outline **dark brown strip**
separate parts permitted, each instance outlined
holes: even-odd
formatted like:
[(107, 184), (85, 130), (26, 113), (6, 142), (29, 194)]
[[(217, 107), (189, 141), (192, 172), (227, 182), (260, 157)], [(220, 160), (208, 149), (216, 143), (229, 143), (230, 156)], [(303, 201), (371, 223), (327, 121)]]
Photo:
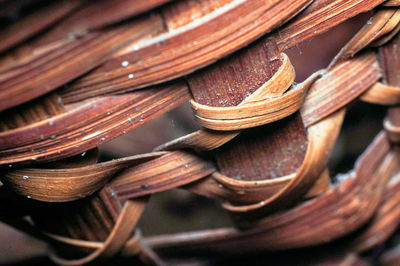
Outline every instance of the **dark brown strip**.
[[(282, 121), (244, 131), (239, 137), (219, 148), (215, 154), (219, 170), (225, 175), (232, 178), (244, 180), (261, 180), (274, 178), (293, 173), (302, 163), (307, 146), (307, 136), (299, 114), (296, 114)], [(195, 101), (212, 106), (235, 106), (252, 93), (272, 77), (281, 65), (280, 55), (274, 40), (263, 38), (245, 49), (224, 60), (219, 63), (188, 77), (188, 82)]]
[(186, 152), (177, 151), (175, 152), (169, 153), (161, 157), (131, 168), (123, 172), (110, 182), (109, 187), (116, 193), (116, 197), (120, 199), (127, 199), (163, 191), (184, 185), (192, 182), (209, 175), (216, 170), (214, 166), (196, 156)]
[(65, 37), (70, 36), (71, 37), (75, 35), (78, 36), (84, 34), (88, 31), (100, 28), (117, 23), (123, 20), (145, 12), (165, 3), (171, 0), (102, 0), (100, 1), (87, 1), (82, 4), (77, 11), (64, 19), (43, 36), (33, 43), (34, 47), (38, 47)]
[(326, 31), (344, 21), (356, 15), (370, 10), (384, 1), (385, 0), (317, 0), (311, 5), (301, 14), (294, 20), (277, 32), (277, 42), (280, 50), (283, 51), (313, 37)]
[(325, 73), (312, 85), (307, 94), (301, 112), (305, 126), (310, 126), (343, 107), (351, 101), (355, 99), (364, 92), (371, 86), (380, 79), (381, 73), (374, 52), (365, 54), (339, 64), (332, 69)]
[[(396, 35), (398, 36), (391, 41), (391, 42), (384, 46), (379, 49), (379, 61), (382, 67), (384, 76), (385, 82), (389, 85), (400, 87), (400, 47), (399, 49), (400, 41), (400, 35)], [(388, 118), (390, 122), (393, 126), (400, 126), (400, 106), (394, 106), (388, 109)]]
[[(41, 60), (41, 65), (35, 68), (35, 71), (30, 71), (29, 65), (20, 66), (26, 68), (26, 71), (19, 73), (4, 81), (0, 82), (0, 111), (28, 101), (44, 94), (60, 86), (85, 73), (103, 62), (114, 52), (118, 50), (128, 43), (154, 31), (157, 26), (155, 26), (152, 19), (148, 20), (144, 19), (143, 21), (132, 26), (128, 25), (112, 30), (100, 33), (91, 33), (68, 44), (49, 54), (45, 54)], [(53, 57), (54, 53), (59, 56)], [(34, 60), (31, 64), (35, 64)]]
[[(111, 114), (106, 108), (102, 116), (97, 118), (96, 114), (87, 113), (81, 114), (75, 112), (72, 116), (61, 116), (60, 125), (64, 123), (62, 121), (65, 117), (66, 128), (63, 127), (57, 128), (57, 132), (50, 139), (36, 140), (34, 143), (7, 149), (0, 151), (0, 164), (30, 163), (43, 162), (64, 158), (81, 153), (112, 139), (149, 121), (188, 100), (190, 96), (186, 86), (178, 83), (162, 88), (156, 88), (144, 90), (118, 96), (107, 96), (99, 100), (107, 102), (110, 98), (123, 98), (123, 104)], [(36, 136), (40, 136), (40, 134), (48, 135), (46, 131), (48, 127), (44, 125), (43, 132), (35, 132)], [(48, 123), (50, 127), (54, 126), (54, 121), (49, 119)], [(81, 124), (82, 114), (86, 118), (83, 125)], [(35, 131), (35, 127), (33, 126), (25, 129)], [(91, 119), (88, 115), (94, 115), (96, 119)], [(74, 123), (81, 125), (74, 127)]]
[(62, 0), (64, 1), (57, 1), (39, 10), (28, 16), (21, 19), (15, 23), (11, 26), (4, 29), (0, 32), (0, 53), (6, 50), (11, 48), (21, 42), (47, 28), (76, 9), (76, 8), (80, 3), (81, 1), (72, 0), (68, 1)]
[[(162, 82), (190, 73), (202, 67), (206, 66), (246, 45), (258, 37), (264, 34), (295, 15), (308, 4), (311, 0), (270, 1), (250, 0), (241, 2), (231, 2), (231, 9), (220, 15), (198, 24), (178, 31), (177, 29), (168, 34), (140, 43), (129, 52), (108, 61), (89, 75), (73, 84), (71, 88), (65, 91), (65, 96), (76, 100), (101, 94), (107, 91), (120, 91), (128, 88), (135, 89)], [(128, 66), (122, 69), (120, 64), (125, 61), (129, 62)], [(135, 78), (129, 79), (125, 78), (130, 74)]]

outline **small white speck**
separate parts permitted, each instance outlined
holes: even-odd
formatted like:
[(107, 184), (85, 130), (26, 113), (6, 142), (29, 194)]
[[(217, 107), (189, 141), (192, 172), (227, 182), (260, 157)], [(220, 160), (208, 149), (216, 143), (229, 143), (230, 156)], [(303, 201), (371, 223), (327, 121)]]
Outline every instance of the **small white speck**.
[(86, 152), (83, 152), (81, 155), (82, 157), (86, 155)]
[(369, 25), (373, 24), (372, 23), (369, 19), (366, 24)]
[(31, 196), (29, 195), (26, 197), (29, 199), (31, 199)]
[(94, 137), (102, 133), (101, 131), (96, 131), (98, 132), (95, 132), (86, 136), (82, 138), (82, 140), (86, 140)]
[(111, 191), (111, 196), (113, 197), (117, 196), (116, 195), (115, 191), (111, 188), (109, 188), (110, 193)]
[(52, 135), (51, 138), (51, 139), (55, 139), (56, 137), (56, 135)]
[(131, 79), (135, 76), (133, 74), (129, 74), (128, 77), (130, 79)]
[(128, 120), (131, 124), (132, 123), (137, 119), (134, 117), (132, 118), (128, 118)]
[(187, 168), (188, 168), (188, 164), (185, 164), (184, 167)]
[(50, 120), (49, 123), (50, 126), (53, 126), (54, 122), (53, 120)]
[(75, 39), (75, 34), (73, 33), (68, 33), (67, 35), (68, 39)]
[(103, 136), (101, 139), (100, 137), (100, 141), (105, 141), (105, 138)]
[(223, 185), (222, 184), (218, 184), (219, 189), (220, 188), (223, 188)]
[(29, 176), (24, 175), (23, 178), (25, 180), (29, 179)]
[(129, 63), (128, 61), (124, 61), (120, 64), (124, 67), (126, 67), (130, 64)]
[(262, 201), (258, 204), (263, 205), (266, 203), (263, 201)]
[(13, 166), (10, 164), (7, 166), (10, 168)]
[(349, 179), (350, 175), (348, 174), (338, 173), (335, 177), (338, 184), (342, 183), (343, 182), (348, 179)]

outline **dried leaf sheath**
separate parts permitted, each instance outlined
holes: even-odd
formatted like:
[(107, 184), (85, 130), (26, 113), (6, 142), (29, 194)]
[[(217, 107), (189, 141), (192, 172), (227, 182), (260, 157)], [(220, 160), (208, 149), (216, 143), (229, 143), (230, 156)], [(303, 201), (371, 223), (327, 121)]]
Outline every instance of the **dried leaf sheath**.
[[(77, 109), (53, 118), (47, 119), (32, 126), (23, 127), (15, 130), (18, 135), (20, 129), (22, 131), (21, 135), (28, 138), (30, 142), (22, 140), (23, 144), (31, 142), (33, 144), (23, 145), (14, 145), (10, 148), (6, 149), (0, 151), (1, 164), (12, 164), (29, 161), (34, 157), (34, 161), (46, 161), (63, 158), (73, 155), (81, 153), (115, 137), (122, 134), (126, 131), (137, 127), (188, 99), (189, 95), (186, 87), (181, 84), (177, 84), (177, 86), (167, 87), (164, 89), (157, 88), (118, 96), (106, 96), (97, 100), (101, 111), (99, 114), (97, 110), (91, 110), (87, 111), (84, 105)], [(110, 97), (115, 99), (110, 101), (114, 106), (110, 109), (102, 109), (102, 102), (108, 102)], [(35, 133), (31, 133), (36, 139), (30, 138), (28, 132), (37, 130), (39, 127), (42, 138)], [(9, 139), (5, 131), (4, 133), (4, 142)], [(61, 126), (54, 126), (56, 122)], [(21, 138), (16, 138), (19, 143)]]
[[(37, 71), (29, 71), (31, 67), (28, 65), (19, 67), (25, 67), (26, 71), (20, 71), (17, 75), (0, 82), (0, 111), (4, 110), (42, 95), (64, 84), (94, 68), (106, 60), (108, 56), (128, 43), (154, 30), (154, 24), (145, 20), (141, 23), (137, 23), (131, 27), (121, 27), (107, 32), (103, 34), (99, 33), (91, 33), (56, 50), (44, 55), (39, 62), (42, 63), (38, 66), (33, 66)], [(30, 64), (38, 64), (37, 59)]]
[[(390, 246), (389, 238), (394, 235), (399, 224), (399, 202), (400, 78), (398, 47), (400, 22), (398, 1), (368, 0), (290, 0), (280, 1), (243, 0), (103, 1), (73, 1), (66, 7), (56, 3), (32, 8), (30, 16), (22, 16), (0, 34), (6, 33), (0, 49), (0, 152), (1, 188), (0, 220), (51, 245), (50, 258), (60, 265), (78, 265), (103, 262), (106, 258), (135, 256), (144, 263), (169, 264), (172, 255), (183, 260), (194, 254), (205, 261), (214, 255), (229, 265), (229, 257), (239, 253), (250, 265), (254, 250), (267, 257), (268, 263), (289, 264), (307, 263), (304, 255), (286, 256), (298, 250), (316, 259), (312, 263), (369, 263), (377, 247)], [(177, 188), (210, 198), (221, 205), (232, 219), (229, 227), (154, 236), (141, 235), (138, 224), (144, 211), (155, 211), (153, 195)], [(354, 113), (373, 107), (360, 104), (359, 100), (378, 105), (388, 114), (381, 124), (383, 129), (345, 175), (334, 177), (332, 166), (340, 153), (334, 150), (337, 138), (339, 150), (354, 143), (343, 143), (342, 126), (346, 138), (350, 122), (354, 136), (356, 122), (349, 121)], [(295, 82), (297, 73), (310, 66), (317, 58), (298, 58), (289, 48), (299, 45), (300, 51), (312, 41), (322, 41), (317, 54), (330, 50), (326, 42), (330, 30), (354, 26), (346, 23), (358, 20), (365, 26), (343, 33), (348, 36), (347, 44), (337, 48), (337, 55), (301, 82)], [(147, 135), (159, 137), (157, 144), (148, 145), (146, 153), (110, 160), (99, 159), (97, 151), (102, 151), (102, 144), (128, 133), (135, 135), (123, 145), (145, 142)], [(198, 130), (188, 134), (177, 133), (178, 138), (160, 145), (162, 135), (170, 130), (165, 123), (174, 113), (164, 115), (162, 127), (153, 127), (162, 120), (154, 119), (185, 102), (192, 106), (192, 120), (180, 112), (173, 124), (198, 122)], [(189, 221), (190, 213), (202, 208), (196, 202), (188, 204), (179, 198), (180, 219)], [(384, 261), (396, 261), (398, 254), (395, 250), (380, 257)], [(152, 215), (160, 229), (169, 224), (167, 219)], [(357, 139), (367, 138), (369, 128), (360, 130)], [(209, 221), (218, 222), (214, 216), (204, 215)], [(171, 200), (181, 194), (174, 190)], [(366, 121), (376, 121), (376, 117), (369, 116)], [(26, 32), (20, 29), (33, 24)]]
[[(240, 1), (236, 0), (207, 14), (201, 19), (192, 22), (149, 40), (134, 45), (130, 51), (107, 62), (95, 72), (73, 85), (73, 87), (65, 92), (65, 97), (78, 100), (82, 97), (94, 96), (104, 92), (104, 88), (109, 88), (113, 91), (119, 91), (129, 88), (138, 88), (168, 80), (184, 75), (213, 62), (222, 57), (242, 47), (253, 39), (273, 29), (281, 20), (270, 20), (279, 13), (288, 19), (305, 7), (309, 0), (283, 2), (279, 1), (262, 1), (258, 0)], [(120, 67), (123, 61), (131, 62), (125, 69)], [(127, 80), (126, 76), (132, 73), (136, 79)], [(239, 20), (235, 19), (241, 14), (247, 14)], [(214, 2), (209, 0), (210, 5)]]
[[(199, 248), (205, 247), (219, 250), (234, 251), (246, 249), (252, 250), (279, 249), (291, 247), (299, 247), (328, 241), (333, 237), (337, 237), (358, 227), (358, 223), (364, 223), (372, 213), (382, 195), (383, 188), (392, 172), (395, 164), (393, 155), (387, 155), (389, 149), (387, 139), (381, 134), (375, 141), (358, 163), (354, 176), (323, 196), (288, 211), (263, 220), (254, 228), (243, 232), (232, 229), (221, 229), (213, 231), (192, 233), (187, 235), (178, 235), (154, 237), (147, 240), (150, 245), (157, 249), (166, 248), (183, 248), (191, 249), (193, 245)], [(346, 215), (355, 212), (359, 215), (352, 220), (346, 220)], [(303, 230), (312, 223), (316, 230)], [(331, 223), (350, 223), (345, 226), (335, 226)], [(377, 157), (376, 152), (385, 146), (386, 151), (382, 151)], [(374, 169), (383, 159), (384, 162), (379, 169)], [(374, 200), (364, 200), (369, 197), (374, 197)], [(318, 220), (318, 225), (312, 222)], [(323, 217), (316, 219), (317, 216)], [(326, 231), (327, 227), (331, 230)], [(371, 205), (366, 204), (368, 201)]]
[(20, 42), (32, 36), (45, 29), (54, 23), (66, 16), (73, 11), (80, 5), (81, 1), (75, 1), (59, 1), (32, 14), (22, 19), (18, 22), (0, 32), (0, 38), (2, 41), (0, 45), (0, 52), (3, 52), (11, 48)]

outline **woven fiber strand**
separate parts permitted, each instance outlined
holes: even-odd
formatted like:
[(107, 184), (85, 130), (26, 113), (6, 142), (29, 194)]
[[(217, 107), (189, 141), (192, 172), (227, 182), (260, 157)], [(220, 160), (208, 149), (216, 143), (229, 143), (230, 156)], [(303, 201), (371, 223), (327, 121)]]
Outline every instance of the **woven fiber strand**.
[[(396, 242), (400, 214), (400, 1), (390, 0), (201, 0), (101, 1), (67, 0), (55, 3), (26, 1), (18, 8), (9, 0), (0, 1), (0, 17), (5, 21), (0, 33), (0, 190), (0, 221), (49, 244), (49, 258), (59, 265), (79, 265), (93, 263), (114, 263), (122, 258), (142, 264), (170, 265), (177, 258), (184, 262), (232, 264), (235, 257), (255, 265), (258, 256), (270, 264), (367, 265), (371, 264), (400, 265), (400, 247)], [(142, 234), (138, 225), (152, 195), (177, 188), (215, 200), (232, 219), (231, 227), (148, 236)], [(198, 130), (153, 147), (151, 152), (105, 161), (100, 158), (104, 144), (142, 126), (185, 103), (190, 105)], [(360, 101), (385, 108), (386, 115), (380, 131), (356, 161), (352, 170), (337, 177), (330, 176), (329, 164), (346, 114)], [(328, 64), (298, 82), (296, 75), (300, 68), (307, 68), (307, 60), (300, 66), (294, 63), (293, 49), (345, 24), (352, 27), (352, 34)]]

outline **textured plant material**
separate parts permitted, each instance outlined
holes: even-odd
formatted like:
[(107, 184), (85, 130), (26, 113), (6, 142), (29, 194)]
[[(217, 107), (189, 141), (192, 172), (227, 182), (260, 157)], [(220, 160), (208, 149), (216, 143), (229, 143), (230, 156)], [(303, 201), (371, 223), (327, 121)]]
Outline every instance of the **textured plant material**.
[(0, 32), (0, 38), (2, 41), (0, 45), (0, 52), (4, 52), (5, 50), (9, 49), (17, 44), (22, 41), (32, 36), (45, 29), (62, 18), (67, 15), (72, 11), (79, 5), (81, 1), (59, 1), (34, 13), (22, 19), (11, 26), (1, 31)]
[[(133, 45), (131, 49), (107, 62), (90, 75), (77, 82), (66, 93), (66, 97), (83, 97), (94, 96), (104, 92), (104, 88), (108, 88), (110, 92), (143, 87), (168, 80), (190, 73), (199, 68), (216, 61), (217, 59), (227, 55), (249, 43), (250, 41), (271, 30), (278, 25), (292, 17), (308, 4), (310, 0), (294, 1), (262, 1), (258, 0), (244, 1), (235, 0), (215, 9), (208, 8), (208, 13), (202, 14), (201, 18), (193, 21), (185, 19), (186, 24), (181, 24), (165, 33), (148, 40)], [(180, 20), (179, 16), (187, 17), (186, 11), (174, 12), (174, 17), (166, 16), (166, 22), (168, 26), (171, 19)], [(218, 1), (207, 0), (205, 6), (215, 6)], [(180, 4), (184, 10), (190, 8), (192, 1), (187, 4)], [(129, 62), (128, 66), (121, 68), (121, 63), (125, 61)], [(135, 79), (126, 79), (129, 74), (134, 75)], [(192, 13), (198, 12), (195, 8)], [(242, 17), (238, 21), (236, 17)]]
[[(154, 28), (154, 24), (145, 20), (141, 23), (137, 23), (131, 26), (127, 25), (107, 32), (103, 34), (99, 33), (91, 33), (84, 36), (64, 45), (57, 49), (43, 55), (26, 64), (16, 67), (23, 68), (18, 74), (4, 80), (0, 83), (0, 111), (4, 110), (42, 95), (64, 84), (94, 68), (106, 60), (112, 53), (121, 48), (129, 42), (151, 32)], [(85, 64), (80, 63), (84, 60)], [(35, 71), (31, 71), (34, 67)], [(15, 72), (15, 69), (10, 70)]]
[[(4, 132), (1, 138), (8, 148), (0, 150), (1, 164), (13, 164), (26, 161), (48, 161), (62, 158), (81, 153), (115, 137), (143, 124), (145, 120), (149, 120), (183, 102), (188, 99), (189, 95), (186, 87), (180, 84), (162, 89), (158, 88), (114, 96), (106, 96), (95, 99), (91, 102), (76, 106), (69, 111), (60, 115), (42, 120), (34, 124)], [(15, 139), (16, 144), (7, 144)], [(14, 134), (14, 138), (9, 137)]]
[[(158, 255), (182, 254), (227, 255), (305, 248), (321, 256), (322, 263), (366, 264), (365, 252), (384, 244), (399, 226), (399, 209), (400, 75), (399, 40), (400, 18), (397, 1), (369, 0), (310, 0), (264, 1), (258, 0), (104, 1), (71, 1), (68, 6), (58, 3), (47, 5), (18, 20), (7, 29), (1, 31), (4, 41), (0, 46), (0, 163), (2, 185), (0, 189), (0, 220), (51, 245), (50, 258), (58, 264), (73, 265), (101, 262), (114, 256), (138, 256), (146, 263), (165, 264)], [(232, 217), (233, 227), (144, 237), (135, 228), (152, 194), (177, 188), (222, 201), (221, 205)], [(154, 152), (99, 162), (97, 147), (146, 123), (189, 100), (200, 129), (154, 148)], [(357, 100), (387, 106), (388, 113), (383, 123), (383, 129), (356, 162), (354, 168), (335, 183), (330, 178), (328, 165), (346, 113)], [(296, 70), (289, 49), (331, 29), (357, 15), (368, 11), (370, 18), (342, 48), (327, 67), (316, 71), (301, 82), (295, 82)], [(393, 263), (399, 259), (398, 252), (394, 249), (381, 257), (382, 262)]]
[[(356, 164), (356, 170), (349, 179), (322, 196), (280, 214), (259, 221), (257, 227), (246, 231), (238, 231), (234, 229), (222, 229), (200, 232), (184, 235), (160, 236), (148, 239), (150, 245), (156, 248), (192, 248), (192, 244), (200, 249), (203, 244), (206, 248), (221, 249), (226, 249), (227, 252), (236, 250), (282, 249), (312, 245), (329, 241), (357, 228), (371, 217), (382, 196), (383, 190), (395, 166), (395, 160), (393, 155), (388, 155), (389, 143), (382, 133)], [(313, 229), (304, 230), (309, 228), (311, 222)], [(375, 169), (382, 162), (381, 166)], [(346, 218), (350, 215), (351, 219)]]
[(68, 37), (71, 38), (75, 36), (77, 37), (88, 32), (114, 24), (138, 14), (143, 13), (169, 1), (170, 0), (122, 0), (114, 1), (106, 0), (96, 1), (97, 2), (87, 1), (81, 4), (76, 12), (60, 22), (56, 27), (45, 33), (45, 35), (38, 40), (34, 42), (34, 46), (39, 46), (56, 41), (62, 38)]
[(105, 185), (108, 179), (118, 172), (127, 167), (132, 166), (162, 155), (164, 153), (154, 153), (129, 157), (98, 164), (74, 168), (58, 169), (32, 169), (26, 168), (19, 170), (13, 171), (4, 175), (4, 182), (9, 184), (13, 189), (20, 194), (39, 200), (50, 202), (69, 201), (82, 198), (93, 193)]

